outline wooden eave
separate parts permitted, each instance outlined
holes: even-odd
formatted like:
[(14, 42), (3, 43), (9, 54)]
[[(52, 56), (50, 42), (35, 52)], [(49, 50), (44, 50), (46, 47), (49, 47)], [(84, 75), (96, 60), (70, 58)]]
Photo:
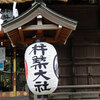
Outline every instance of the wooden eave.
[[(46, 7), (44, 3), (40, 3), (42, 4), (36, 2), (31, 8), (24, 13), (18, 17), (2, 25), (4, 32), (7, 33), (8, 36), (13, 46), (15, 46), (19, 44), (27, 44), (33, 42), (33, 41), (38, 38), (32, 38), (26, 39), (27, 41), (24, 40), (24, 35), (23, 31), (29, 31), (27, 32), (34, 30), (32, 31), (37, 30), (57, 30), (57, 32), (54, 38), (54, 39), (49, 38), (45, 38), (46, 41), (49, 42), (58, 42), (65, 43), (68, 37), (72, 31), (73, 30), (75, 30), (77, 25), (77, 22), (68, 18), (62, 16), (54, 12), (48, 8)], [(42, 25), (31, 25), (25, 26), (26, 24), (35, 19), (38, 15), (44, 16), (43, 17), (51, 22), (51, 24), (45, 25), (46, 24)], [(60, 28), (57, 26), (62, 26), (62, 28)]]

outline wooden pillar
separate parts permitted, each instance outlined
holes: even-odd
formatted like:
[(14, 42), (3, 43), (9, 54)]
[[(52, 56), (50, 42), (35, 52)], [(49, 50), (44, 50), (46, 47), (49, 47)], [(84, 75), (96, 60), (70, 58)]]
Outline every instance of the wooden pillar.
[(13, 88), (13, 48), (11, 51), (11, 91)]
[(16, 48), (14, 48), (14, 52), (13, 65), (13, 88), (14, 96), (16, 96)]

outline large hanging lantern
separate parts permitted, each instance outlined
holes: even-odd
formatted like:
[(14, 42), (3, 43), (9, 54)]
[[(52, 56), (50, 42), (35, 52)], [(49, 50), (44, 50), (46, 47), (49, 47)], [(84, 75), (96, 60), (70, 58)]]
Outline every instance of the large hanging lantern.
[(54, 47), (50, 44), (43, 42), (37, 42), (39, 43), (35, 43), (31, 45), (26, 49), (25, 54), (25, 64), (26, 78), (28, 86), (31, 92), (35, 94), (40, 95), (50, 94), (55, 91), (58, 85), (58, 60), (57, 53)]

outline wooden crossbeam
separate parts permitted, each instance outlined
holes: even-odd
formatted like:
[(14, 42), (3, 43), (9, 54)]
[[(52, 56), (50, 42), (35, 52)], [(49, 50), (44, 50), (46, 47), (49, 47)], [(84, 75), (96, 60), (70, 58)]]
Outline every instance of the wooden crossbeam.
[(26, 26), (21, 30), (26, 31), (41, 30), (58, 30), (60, 28), (56, 25), (52, 24), (46, 24), (44, 25), (30, 25)]
[[(34, 42), (36, 40), (40, 38), (26, 38), (28, 39), (24, 39), (26, 40), (20, 43), (24, 45), (25, 44), (30, 44)], [(53, 43), (58, 42), (56, 41), (52, 38), (43, 38), (46, 42)]]

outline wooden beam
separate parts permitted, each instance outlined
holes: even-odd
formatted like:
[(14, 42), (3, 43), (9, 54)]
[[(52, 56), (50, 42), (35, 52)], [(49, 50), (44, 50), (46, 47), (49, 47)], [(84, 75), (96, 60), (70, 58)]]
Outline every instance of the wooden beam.
[(28, 39), (24, 39), (26, 40), (21, 42), (22, 45), (29, 44), (33, 43), (37, 38), (26, 38)]
[(30, 25), (26, 26), (21, 30), (26, 31), (41, 30), (58, 30), (60, 28), (56, 25), (52, 24), (46, 24), (44, 25)]
[[(25, 44), (29, 44), (33, 43), (36, 39), (40, 39), (38, 38), (26, 38), (28, 39), (24, 39), (26, 40), (20, 43), (24, 45)], [(46, 42), (51, 43), (53, 43), (58, 42), (56, 41), (52, 38), (43, 38)]]
[(56, 41), (52, 38), (45, 38), (45, 41), (49, 43), (56, 43), (58, 41)]
[(19, 35), (21, 39), (21, 41), (24, 41), (24, 35), (22, 29), (19, 29)]

